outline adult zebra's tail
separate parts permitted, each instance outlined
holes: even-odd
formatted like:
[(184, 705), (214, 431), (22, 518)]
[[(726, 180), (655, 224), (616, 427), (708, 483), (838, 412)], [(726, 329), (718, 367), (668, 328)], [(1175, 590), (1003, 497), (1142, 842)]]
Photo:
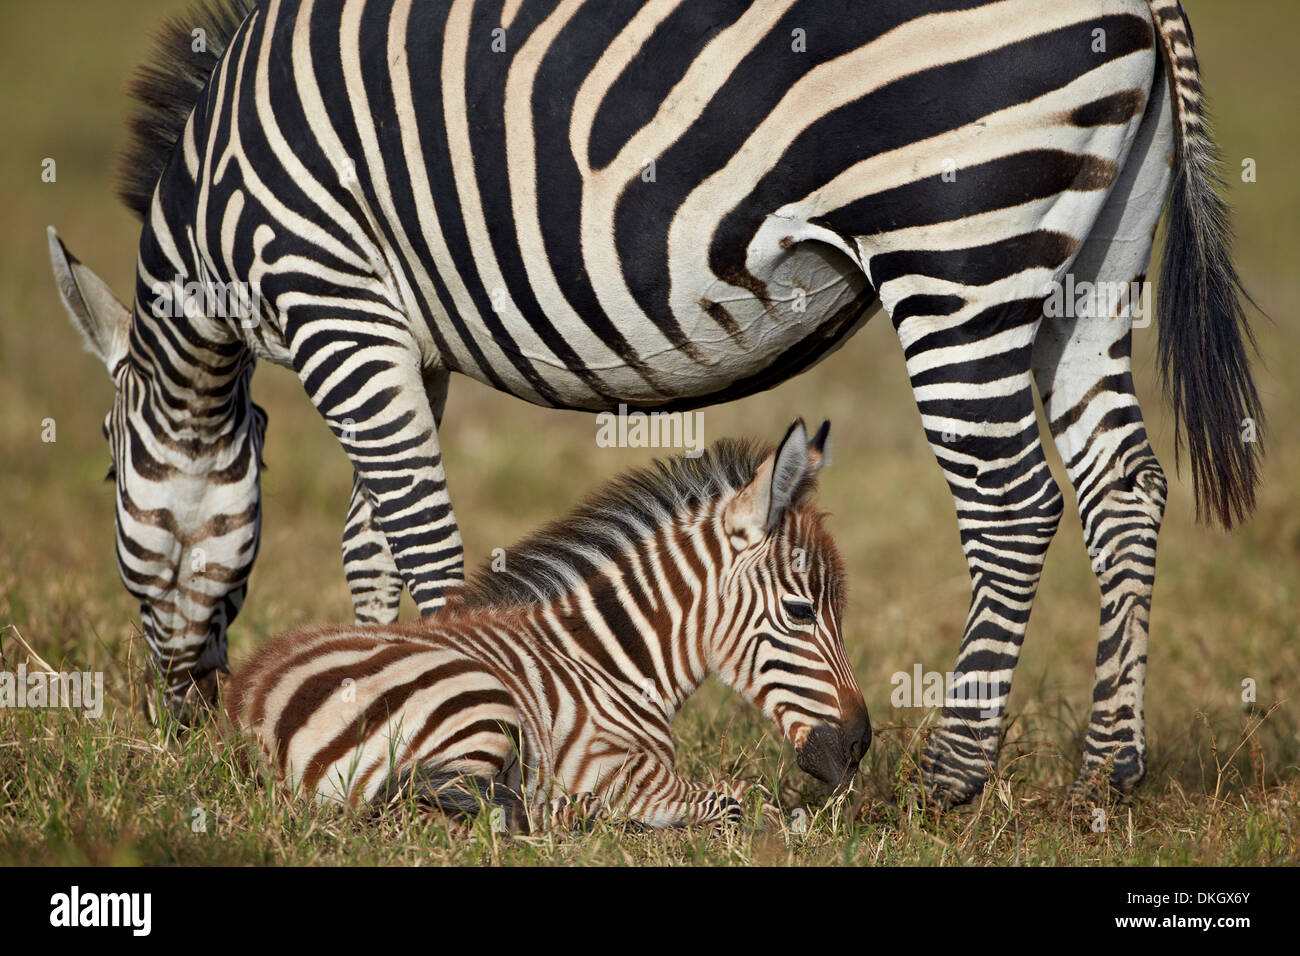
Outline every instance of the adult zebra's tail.
[(1176, 130), (1175, 170), (1157, 307), (1159, 316), (1158, 353), (1164, 388), (1175, 415), (1175, 458), (1177, 462), (1185, 436), (1191, 464), (1198, 519), (1214, 517), (1227, 529), (1253, 512), (1261, 449), (1257, 434), (1263, 423), (1250, 365), (1247, 344), (1255, 345), (1242, 300), (1249, 301), (1231, 259), (1228, 208), (1218, 191), (1224, 185), (1218, 173), (1219, 154), (1206, 123), (1201, 82), (1190, 26), (1178, 0), (1148, 0), (1161, 42), (1171, 90)]

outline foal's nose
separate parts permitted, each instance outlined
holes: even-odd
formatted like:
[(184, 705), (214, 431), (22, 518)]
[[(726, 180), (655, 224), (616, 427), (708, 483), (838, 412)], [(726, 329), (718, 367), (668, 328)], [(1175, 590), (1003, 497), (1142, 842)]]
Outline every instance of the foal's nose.
[(869, 717), (864, 709), (861, 716), (846, 727), (845, 734), (850, 765), (856, 767), (868, 750), (872, 739), (872, 732)]

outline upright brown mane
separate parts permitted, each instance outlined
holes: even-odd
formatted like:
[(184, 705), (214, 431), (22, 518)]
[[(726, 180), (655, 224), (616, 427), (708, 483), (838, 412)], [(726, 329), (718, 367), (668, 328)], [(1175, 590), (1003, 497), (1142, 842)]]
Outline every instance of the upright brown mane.
[(487, 562), (450, 596), (450, 605), (463, 607), (531, 604), (558, 599), (590, 576), (598, 566), (657, 527), (675, 521), (689, 511), (747, 484), (772, 449), (748, 440), (721, 439), (696, 458), (681, 456), (655, 462), (647, 468), (629, 471), (613, 479), (566, 516), (546, 526), (506, 551), (504, 570), (494, 571)]

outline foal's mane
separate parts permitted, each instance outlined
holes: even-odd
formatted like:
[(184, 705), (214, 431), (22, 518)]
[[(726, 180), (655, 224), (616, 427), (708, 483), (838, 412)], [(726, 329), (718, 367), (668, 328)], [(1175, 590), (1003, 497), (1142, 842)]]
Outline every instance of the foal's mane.
[(772, 449), (751, 440), (721, 439), (696, 458), (681, 456), (656, 461), (648, 467), (629, 471), (608, 482), (568, 515), (549, 524), (506, 550), (504, 571), (493, 571), (489, 562), (479, 567), (449, 598), (450, 606), (474, 607), (527, 605), (552, 601), (572, 591), (610, 558), (660, 527), (676, 521), (698, 507), (746, 485)]

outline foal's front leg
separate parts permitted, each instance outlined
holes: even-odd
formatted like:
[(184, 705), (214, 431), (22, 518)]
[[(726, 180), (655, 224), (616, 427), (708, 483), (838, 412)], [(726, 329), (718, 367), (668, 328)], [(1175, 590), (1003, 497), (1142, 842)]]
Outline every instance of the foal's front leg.
[(608, 808), (600, 797), (593, 793), (581, 793), (553, 798), (545, 805), (543, 824), (544, 829), (568, 830), (584, 829), (593, 822), (607, 820), (609, 816)]
[(607, 806), (619, 815), (658, 828), (720, 824), (728, 827), (746, 823), (745, 795), (753, 788), (764, 794), (761, 813), (763, 825), (769, 828), (778, 827), (782, 820), (781, 811), (770, 801), (770, 794), (758, 785), (743, 780), (724, 785), (690, 781), (678, 775), (671, 765), (654, 756), (643, 755), (627, 763), (617, 777), (599, 790)]

